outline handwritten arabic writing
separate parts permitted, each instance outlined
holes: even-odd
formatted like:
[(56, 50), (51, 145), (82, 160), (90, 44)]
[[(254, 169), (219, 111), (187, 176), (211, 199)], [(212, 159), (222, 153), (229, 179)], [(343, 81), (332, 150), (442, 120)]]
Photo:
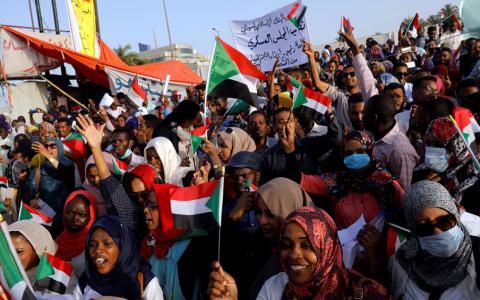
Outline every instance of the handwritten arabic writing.
[(81, 52), (90, 56), (95, 56), (96, 33), (95, 6), (95, 1), (87, 0), (69, 0), (71, 2), (77, 23), (78, 29), (73, 31), (76, 33), (78, 32), (78, 37), (81, 41)]
[[(44, 71), (53, 69), (59, 66), (62, 62), (46, 56), (29, 47), (25, 41), (16, 37), (16, 36), (1, 28), (0, 33), (2, 41), (2, 50), (3, 54), (2, 59), (5, 71), (8, 76), (24, 75), (29, 74), (33, 74)], [(64, 43), (68, 45), (68, 41), (65, 41), (61, 38), (52, 38), (55, 44)]]
[(287, 68), (302, 64), (307, 62), (307, 58), (301, 50), (303, 46), (303, 41), (308, 39), (308, 28), (305, 19), (301, 20), (298, 30), (286, 17), (295, 3), (291, 4), (276, 10), (262, 17), (253, 20), (243, 21), (231, 21), (230, 24), (236, 46), (237, 49), (248, 57), (256, 65), (263, 71), (270, 71), (276, 59), (279, 59), (279, 64), (280, 68)]

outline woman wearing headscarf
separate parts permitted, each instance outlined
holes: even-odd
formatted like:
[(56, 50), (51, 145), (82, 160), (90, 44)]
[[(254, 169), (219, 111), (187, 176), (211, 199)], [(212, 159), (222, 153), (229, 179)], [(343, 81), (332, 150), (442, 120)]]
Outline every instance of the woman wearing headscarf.
[(85, 137), (92, 152), (97, 170), (100, 183), (100, 190), (107, 206), (112, 210), (111, 214), (117, 215), (129, 226), (133, 229), (137, 236), (138, 240), (141, 240), (147, 232), (143, 214), (143, 207), (148, 194), (152, 190), (156, 175), (155, 169), (151, 165), (143, 164), (137, 166), (122, 176), (121, 182), (112, 175), (101, 148), (102, 143), (104, 126), (96, 128), (92, 120), (80, 114), (77, 118), (77, 130)]
[[(423, 163), (418, 165), (415, 169), (416, 172), (425, 173), (425, 171), (429, 171), (424, 179), (434, 180), (440, 183), (446, 187), (457, 202), (461, 202), (463, 197), (463, 193), (477, 182), (480, 177), (476, 174), (474, 162), (463, 139), (462, 139), (450, 118), (443, 113), (444, 117), (435, 118), (429, 124), (424, 139), (424, 158)], [(438, 114), (434, 111), (422, 111), (418, 112), (428, 120), (429, 116), (435, 117)], [(431, 100), (439, 102), (441, 100)], [(468, 115), (472, 114), (467, 111)]]
[(65, 157), (63, 145), (61, 141), (57, 139), (47, 139), (44, 145), (38, 142), (33, 143), (32, 149), (39, 154), (32, 159), (30, 171), (27, 180), (24, 184), (25, 189), (25, 193), (19, 198), (35, 208), (40, 208), (38, 200), (41, 199), (56, 212), (50, 231), (53, 237), (56, 238), (63, 228), (63, 206), (68, 195), (73, 191), (75, 183), (75, 168), (73, 162)]
[[(249, 209), (254, 209), (259, 227), (249, 244), (241, 241), (237, 237), (226, 234), (222, 234), (222, 249), (230, 248), (225, 253), (230, 254), (222, 256), (222, 261), (238, 280), (240, 290), (244, 295), (249, 295), (249, 299), (255, 299), (261, 287), (266, 280), (281, 271), (278, 253), (278, 243), (282, 225), (286, 217), (295, 210), (305, 206), (314, 206), (313, 201), (300, 185), (286, 178), (279, 177), (271, 180), (261, 186), (249, 197), (242, 197), (230, 216), (233, 221), (239, 221), (244, 214), (248, 213)], [(223, 224), (227, 224), (229, 219), (225, 219)]]
[(404, 201), (405, 218), (412, 235), (398, 249), (392, 265), (392, 292), (395, 297), (407, 300), (412, 299), (480, 299), (480, 293), (476, 268), (479, 257), (479, 238), (470, 236), (465, 226), (461, 223), (458, 210), (449, 192), (441, 184), (431, 181), (419, 181), (406, 190)]
[(57, 249), (55, 243), (50, 234), (42, 225), (30, 220), (20, 220), (9, 225), (8, 227), (12, 241), (23, 267), (26, 272), (28, 278), (33, 285), (37, 269), (40, 259), (44, 252), (54, 255)]
[(56, 241), (58, 249), (55, 255), (63, 260), (71, 262), (75, 276), (71, 277), (69, 285), (72, 291), (76, 284), (77, 280), (85, 270), (85, 244), (87, 233), (94, 222), (96, 217), (95, 197), (90, 192), (80, 190), (70, 194), (65, 203), (64, 210), (64, 231), (57, 237)]
[(171, 214), (165, 212), (170, 209), (170, 199), (168, 193), (169, 188), (175, 186), (167, 184), (154, 184), (154, 191), (145, 204), (144, 215), (149, 232), (142, 241), (140, 253), (144, 259), (148, 261), (152, 267), (152, 271), (158, 278), (163, 291), (167, 299), (177, 300), (205, 298), (206, 284), (208, 275), (210, 256), (208, 244), (209, 240), (205, 237), (188, 237), (186, 230), (174, 228), (174, 223)]
[[(321, 209), (310, 207), (305, 207), (297, 210), (287, 217), (281, 230), (280, 243), (280, 259), (282, 271), (265, 282), (257, 298), (263, 300), (298, 299), (388, 299), (388, 294), (385, 287), (353, 270), (346, 269), (343, 263), (342, 252), (335, 224), (331, 218)], [(235, 281), (217, 262), (213, 264), (214, 269), (210, 277), (209, 291), (210, 299), (220, 299), (227, 294), (233, 299), (238, 299)]]
[(256, 150), (256, 145), (253, 139), (249, 136), (247, 132), (239, 128), (233, 127), (229, 127), (224, 130), (218, 133), (217, 141), (219, 149), (219, 156), (223, 163), (227, 163), (230, 158), (237, 153), (241, 151), (250, 151), (252, 152)]
[(175, 150), (171, 141), (164, 137), (158, 137), (149, 141), (145, 148), (144, 152), (145, 160), (155, 168), (156, 175), (158, 183), (166, 183), (184, 187), (182, 179), (186, 176), (188, 172), (193, 171), (193, 167), (181, 167), (181, 159)]
[(314, 195), (329, 198), (338, 229), (345, 229), (353, 224), (363, 216), (367, 225), (358, 233), (358, 241), (365, 249), (362, 255), (358, 255), (355, 261), (355, 268), (372, 276), (382, 277), (383, 266), (386, 262), (386, 257), (382, 251), (381, 245), (386, 243), (386, 239), (382, 239), (381, 232), (390, 228), (388, 227), (383, 228), (382, 219), (398, 224), (403, 224), (402, 204), (403, 190), (399, 184), (388, 171), (384, 170), (373, 155), (373, 143), (370, 135), (362, 131), (352, 131), (345, 138), (345, 142), (343, 146), (343, 162), (345, 167), (342, 172), (326, 173), (319, 176), (302, 174), (298, 168), (292, 167), (291, 178), (296, 180), (308, 192)]
[(180, 156), (182, 160), (189, 160), (192, 167), (193, 163), (191, 144), (191, 131), (193, 127), (201, 118), (200, 107), (195, 101), (186, 100), (179, 103), (177, 107), (168, 115), (154, 131), (153, 137), (157, 137), (162, 136), (168, 138), (172, 143), (175, 149)]
[(40, 140), (43, 141), (44, 141), (50, 138), (55, 138), (57, 135), (55, 127), (53, 124), (43, 121), (39, 126), (39, 130)]
[(104, 216), (99, 219), (93, 224), (88, 233), (86, 240), (86, 268), (74, 292), (75, 299), (93, 299), (103, 296), (111, 296), (134, 300), (134, 299), (157, 300), (163, 299), (163, 293), (160, 287), (158, 280), (150, 270), (150, 266), (139, 254), (134, 233), (120, 218), (113, 216)]
[[(100, 190), (100, 181), (98, 169), (95, 163), (93, 155), (91, 155), (85, 163), (85, 181), (82, 187), (93, 195), (95, 199), (95, 204), (97, 208), (97, 216), (100, 217), (106, 215), (111, 208), (104, 198)], [(115, 171), (113, 164), (114, 157), (109, 153), (103, 152), (104, 159), (110, 171), (113, 172)]]

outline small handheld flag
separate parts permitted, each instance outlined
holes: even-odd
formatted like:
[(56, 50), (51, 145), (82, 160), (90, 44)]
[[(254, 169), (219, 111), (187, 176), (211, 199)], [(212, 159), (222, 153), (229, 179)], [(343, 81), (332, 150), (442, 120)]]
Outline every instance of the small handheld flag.
[(45, 226), (51, 226), (54, 219), (50, 217), (40, 211), (33, 208), (23, 202), (21, 202), (21, 203), (18, 220), (31, 220)]
[(64, 261), (63, 260), (48, 253), (44, 252), (40, 260), (37, 270), (35, 280), (36, 280), (35, 285), (41, 288), (45, 288), (51, 291), (59, 294), (63, 294), (65, 293), (73, 271), (72, 265), (68, 262)]
[(138, 107), (142, 107), (148, 96), (148, 92), (144, 91), (141, 87), (138, 82), (138, 76), (135, 76), (135, 77), (130, 86), (130, 88), (127, 95), (132, 102)]
[(304, 17), (306, 12), (306, 6), (302, 4), (299, 1), (292, 6), (292, 8), (287, 16), (287, 19), (296, 27), (294, 28), (300, 29), (300, 24)]

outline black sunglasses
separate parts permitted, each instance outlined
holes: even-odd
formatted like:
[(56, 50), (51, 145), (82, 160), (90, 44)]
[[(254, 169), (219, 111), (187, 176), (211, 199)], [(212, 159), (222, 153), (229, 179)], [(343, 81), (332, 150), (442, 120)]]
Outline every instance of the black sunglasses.
[(447, 214), (436, 219), (434, 223), (423, 223), (417, 224), (417, 222), (414, 226), (414, 232), (417, 236), (422, 237), (429, 236), (434, 234), (436, 228), (440, 229), (442, 231), (446, 231), (452, 228), (456, 225), (457, 225), (457, 221), (455, 216), (451, 214)]
[(357, 76), (355, 74), (355, 72), (345, 72), (342, 74), (343, 78), (346, 78), (350, 76), (353, 77)]
[(50, 143), (52, 144), (46, 144), (43, 146), (47, 149), (49, 148), (53, 149), (56, 149), (57, 147), (58, 146), (54, 143)]
[(407, 72), (398, 72), (395, 74), (399, 77), (408, 77), (409, 75), (409, 73)]
[(135, 200), (140, 203), (138, 204), (143, 204), (147, 201), (144, 200), (147, 198), (148, 194), (147, 190), (142, 192), (138, 192), (134, 193), (135, 192), (129, 193), (128, 194), (129, 198), (133, 199), (131, 200)]
[(144, 204), (144, 208), (147, 208), (151, 210), (158, 208), (158, 206), (157, 201), (146, 201)]

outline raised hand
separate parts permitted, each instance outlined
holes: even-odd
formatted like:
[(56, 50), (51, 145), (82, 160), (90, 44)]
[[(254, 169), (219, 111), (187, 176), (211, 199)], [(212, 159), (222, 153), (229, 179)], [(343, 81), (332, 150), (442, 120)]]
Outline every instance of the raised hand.
[(338, 31), (338, 34), (344, 39), (347, 44), (352, 50), (354, 54), (355, 55), (359, 53), (360, 52), (358, 46), (357, 42), (353, 34), (353, 28), (351, 25), (350, 20), (347, 19), (344, 30), (345, 30), (345, 32), (341, 31), (342, 30)]
[(303, 52), (308, 56), (314, 56), (314, 51), (311, 46), (311, 45), (308, 41), (304, 41), (303, 46)]
[(76, 124), (76, 130), (86, 138), (89, 145), (92, 149), (96, 148), (101, 149), (101, 147), (103, 136), (103, 131), (106, 125), (105, 124), (101, 125), (99, 129), (96, 128), (91, 118), (83, 115), (79, 115), (76, 119), (77, 123)]

